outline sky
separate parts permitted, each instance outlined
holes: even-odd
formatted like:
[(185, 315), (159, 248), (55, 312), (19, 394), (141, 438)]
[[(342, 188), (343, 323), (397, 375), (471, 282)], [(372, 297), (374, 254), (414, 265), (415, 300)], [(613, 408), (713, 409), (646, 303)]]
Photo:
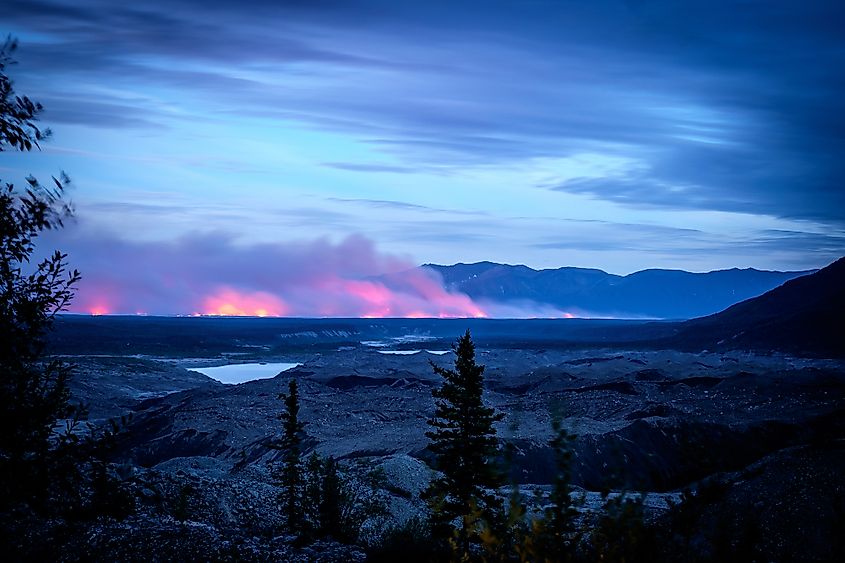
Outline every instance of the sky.
[[(44, 179), (63, 170), (72, 178), (76, 220), (58, 240), (87, 276), (80, 297), (87, 311), (174, 310), (174, 298), (187, 302), (180, 313), (223, 309), (321, 315), (314, 292), (356, 297), (329, 299), (337, 314), (379, 314), (384, 303), (366, 288), (344, 285), (423, 263), (492, 261), (544, 268), (579, 265), (624, 274), (651, 267), (702, 271), (738, 267), (789, 270), (823, 267), (845, 253), (845, 32), (845, 6), (842, 2), (550, 1), (389, 1), (279, 0), (235, 3), (212, 0), (154, 0), (128, 5), (108, 0), (5, 0), (0, 30), (19, 38), (18, 65), (9, 70), (17, 90), (44, 104), (43, 122), (55, 132), (51, 141), (32, 153), (0, 152), (0, 179), (19, 182), (30, 172)], [(388, 299), (393, 314), (477, 314), (477, 307), (446, 291), (432, 310), (416, 307), (435, 297), (417, 288), (399, 302)], [(283, 291), (263, 271), (285, 278), (309, 261), (324, 266)], [(108, 292), (125, 294), (99, 306), (95, 302)], [(208, 255), (191, 270), (199, 251)]]

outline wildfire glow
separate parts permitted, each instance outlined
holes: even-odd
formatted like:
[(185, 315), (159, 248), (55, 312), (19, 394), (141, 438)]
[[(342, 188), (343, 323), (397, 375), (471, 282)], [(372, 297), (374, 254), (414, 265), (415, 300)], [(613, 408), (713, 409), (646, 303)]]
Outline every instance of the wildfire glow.
[(230, 288), (226, 288), (205, 299), (203, 305), (203, 314), (226, 316), (245, 316), (272, 317), (283, 316), (288, 313), (288, 307), (283, 300), (276, 296), (265, 292), (240, 292)]
[(464, 293), (447, 288), (437, 271), (420, 268), (387, 254), (378, 253), (372, 241), (355, 235), (335, 244), (321, 240), (249, 246), (235, 245), (226, 239), (203, 235), (179, 240), (177, 244), (117, 242), (104, 248), (102, 256), (80, 268), (85, 274), (70, 310), (79, 313), (93, 314), (206, 315), (271, 317), (430, 318), (553, 318), (570, 315), (552, 306), (527, 302), (476, 301)]
[(323, 295), (334, 304), (330, 309), (335, 312), (341, 311), (342, 316), (356, 316), (364, 318), (383, 318), (387, 317), (408, 318), (465, 318), (469, 317), (482, 318), (488, 315), (466, 295), (448, 292), (435, 280), (419, 273), (408, 273), (401, 288), (392, 288), (380, 282), (361, 280), (350, 280), (333, 277), (325, 280), (318, 285)]

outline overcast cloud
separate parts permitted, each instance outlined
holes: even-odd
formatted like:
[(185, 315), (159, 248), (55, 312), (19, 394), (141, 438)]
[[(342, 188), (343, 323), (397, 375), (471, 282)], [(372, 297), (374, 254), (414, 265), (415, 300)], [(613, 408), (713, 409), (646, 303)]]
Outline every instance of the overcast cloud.
[(0, 154), (0, 175), (7, 180), (65, 169), (75, 180), (79, 216), (94, 229), (126, 225), (123, 239), (168, 239), (216, 229), (256, 244), (328, 237), (336, 242), (359, 232), (389, 252), (409, 252), (417, 262), (488, 260), (543, 266), (577, 265), (623, 273), (648, 267), (797, 269), (822, 266), (843, 254), (845, 235), (845, 73), (845, 5), (841, 2), (678, 2), (645, 0), (580, 2), (360, 2), (302, 1), (245, 3), (155, 0), (126, 7), (110, 1), (11, 0), (4, 3), (3, 24), (22, 41), (13, 75), (20, 90), (43, 102), (56, 138), (40, 155)]

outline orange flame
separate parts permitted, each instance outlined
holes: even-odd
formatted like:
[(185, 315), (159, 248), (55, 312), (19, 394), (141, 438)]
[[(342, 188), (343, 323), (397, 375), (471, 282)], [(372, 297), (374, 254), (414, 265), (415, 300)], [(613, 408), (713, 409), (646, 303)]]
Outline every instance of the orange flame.
[(274, 295), (264, 292), (243, 293), (230, 288), (225, 288), (214, 295), (207, 297), (203, 304), (203, 315), (238, 316), (276, 317), (286, 315), (289, 309), (283, 300)]

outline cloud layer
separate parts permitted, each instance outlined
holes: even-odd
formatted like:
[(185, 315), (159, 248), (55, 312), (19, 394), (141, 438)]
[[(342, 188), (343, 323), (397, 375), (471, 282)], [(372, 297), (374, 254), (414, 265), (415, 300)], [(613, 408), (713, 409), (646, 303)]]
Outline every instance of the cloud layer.
[[(475, 163), (568, 154), (590, 145), (641, 156), (647, 170), (589, 190), (595, 197), (724, 210), (756, 208), (768, 213), (843, 221), (845, 207), (841, 187), (843, 138), (841, 80), (827, 69), (840, 68), (845, 61), (842, 31), (833, 22), (843, 22), (845, 10), (839, 2), (762, 3), (739, 9), (727, 2), (651, 2), (536, 3), (518, 8), (510, 2), (460, 3), (270, 3), (247, 10), (227, 2), (172, 2), (149, 2), (129, 10), (111, 2), (11, 1), (5, 9), (7, 21), (51, 38), (28, 45), (26, 57), (33, 71), (82, 76), (87, 80), (148, 81), (149, 88), (173, 88), (207, 97), (210, 103), (268, 118), (289, 119), (353, 134), (384, 150), (421, 165)], [(53, 119), (121, 128), (165, 123), (168, 112), (143, 91), (133, 100), (57, 93), (45, 100)], [(387, 164), (333, 163), (354, 170), (399, 172), (404, 168)], [(281, 73), (282, 81), (274, 88), (263, 69)], [(674, 195), (678, 186), (691, 193), (689, 199)]]
[[(845, 66), (845, 3), (832, 1), (743, 3), (599, 0), (592, 2), (470, 2), (294, 1), (239, 4), (214, 0), (153, 0), (129, 7), (105, 0), (7, 0), (3, 19), (21, 39), (19, 82), (48, 108), (45, 118), (57, 131), (57, 141), (89, 152), (69, 161), (51, 157), (48, 163), (67, 169), (99, 198), (127, 204), (142, 190), (183, 192), (192, 206), (248, 191), (286, 205), (304, 193), (316, 196), (303, 223), (323, 225), (326, 234), (381, 231), (376, 239), (397, 249), (412, 245), (423, 260), (436, 260), (444, 239), (465, 237), (465, 221), (439, 221), (432, 213), (430, 231), (395, 229), (380, 216), (341, 226), (333, 203), (347, 198), (402, 207), (488, 212), (487, 223), (521, 216), (527, 232), (543, 232), (537, 245), (526, 244), (502, 227), (493, 246), (485, 237), (463, 239), (477, 258), (544, 265), (538, 249), (581, 238), (563, 221), (551, 232), (544, 219), (565, 216), (620, 225), (613, 240), (626, 240), (625, 224), (641, 228), (677, 226), (676, 213), (724, 213), (719, 222), (682, 223), (737, 248), (768, 231), (794, 232), (796, 236), (767, 238), (777, 263), (748, 262), (745, 254), (723, 255), (720, 266), (803, 267), (802, 254), (819, 266), (845, 251), (845, 190), (841, 189), (845, 170), (845, 84), (835, 70)], [(639, 250), (638, 267), (661, 265), (648, 260), (656, 254), (684, 261), (690, 256), (674, 252), (677, 241), (667, 236), (664, 248)], [(185, 231), (206, 229), (220, 214), (194, 215)], [(618, 258), (579, 264), (619, 271)], [(756, 217), (773, 219), (761, 227), (736, 228)], [(120, 221), (120, 210), (101, 208), (99, 214)], [(587, 253), (599, 243), (589, 238), (577, 250)]]

